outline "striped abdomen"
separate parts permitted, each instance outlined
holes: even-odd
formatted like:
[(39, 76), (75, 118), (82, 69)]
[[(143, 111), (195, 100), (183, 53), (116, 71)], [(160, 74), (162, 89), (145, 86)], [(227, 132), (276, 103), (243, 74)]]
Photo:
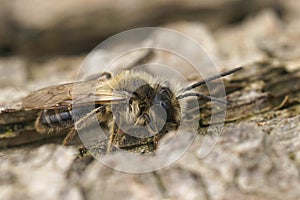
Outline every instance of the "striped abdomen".
[(63, 109), (65, 110), (50, 109), (52, 110), (44, 110), (42, 113), (41, 117), (41, 121), (42, 123), (50, 126), (53, 124), (65, 124), (66, 122), (70, 122), (75, 120), (73, 119), (79, 119), (84, 116), (90, 112), (95, 108), (87, 106), (85, 107), (83, 107), (75, 108), (71, 110)]
[(57, 124), (57, 123), (61, 124), (67, 121), (69, 121), (73, 120), (72, 113), (72, 111), (64, 111), (50, 110), (44, 110), (41, 117), (41, 120), (43, 124), (51, 125), (52, 124)]

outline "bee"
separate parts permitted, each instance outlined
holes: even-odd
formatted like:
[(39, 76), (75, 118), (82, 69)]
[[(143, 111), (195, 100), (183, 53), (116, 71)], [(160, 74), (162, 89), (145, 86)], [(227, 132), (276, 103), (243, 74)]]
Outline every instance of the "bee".
[(241, 69), (241, 67), (219, 74), (215, 75), (209, 78), (191, 85), (185, 88), (174, 87), (168, 80), (164, 80), (144, 72), (132, 71), (124, 71), (113, 76), (109, 73), (103, 73), (97, 78), (93, 78), (86, 81), (59, 85), (47, 87), (36, 91), (30, 94), (22, 100), (22, 108), (26, 110), (35, 110), (38, 114), (35, 124), (36, 131), (41, 134), (66, 134), (62, 145), (69, 145), (77, 133), (76, 128), (83, 126), (88, 126), (90, 116), (95, 115), (100, 125), (108, 127), (109, 131), (108, 142), (106, 148), (106, 152), (110, 152), (115, 148), (129, 150), (138, 146), (145, 145), (151, 146), (151, 151), (155, 151), (159, 141), (167, 132), (178, 128), (182, 120), (182, 101), (189, 97), (196, 97), (203, 98), (223, 103), (227, 103), (226, 101), (199, 93), (193, 91), (193, 89), (213, 80), (229, 75)]

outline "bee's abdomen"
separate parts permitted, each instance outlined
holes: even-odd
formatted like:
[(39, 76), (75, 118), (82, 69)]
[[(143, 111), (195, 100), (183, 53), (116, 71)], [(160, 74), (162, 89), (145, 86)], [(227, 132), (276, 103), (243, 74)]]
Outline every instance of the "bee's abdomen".
[(52, 124), (60, 124), (71, 121), (73, 120), (72, 113), (72, 111), (67, 111), (69, 110), (64, 111), (48, 110), (44, 110), (41, 117), (41, 120), (43, 124), (51, 125)]
[(62, 125), (70, 124), (73, 121), (75, 121), (81, 118), (89, 113), (94, 109), (95, 109), (95, 106), (86, 106), (82, 107), (74, 108), (71, 110), (66, 109), (62, 110), (58, 110), (54, 109), (48, 110), (44, 110), (41, 115), (41, 123), (51, 126), (52, 124), (55, 125), (61, 124)]

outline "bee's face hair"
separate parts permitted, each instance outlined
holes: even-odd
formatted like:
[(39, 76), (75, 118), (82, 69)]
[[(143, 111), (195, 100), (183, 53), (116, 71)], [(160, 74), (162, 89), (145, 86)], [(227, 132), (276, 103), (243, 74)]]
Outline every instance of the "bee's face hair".
[[(128, 76), (119, 77), (118, 82), (113, 89), (120, 91), (124, 91), (131, 94), (131, 97), (129, 98), (127, 103), (116, 105), (116, 109), (119, 114), (118, 118), (122, 120), (123, 125), (127, 123), (130, 124), (134, 123), (140, 126), (144, 126), (148, 125), (152, 121), (158, 121), (160, 117), (160, 113), (161, 109), (164, 109), (166, 115), (165, 118), (165, 124), (169, 123), (173, 123), (178, 124), (180, 121), (181, 113), (179, 101), (167, 82), (163, 82), (146, 73), (132, 72), (128, 72)], [(158, 110), (155, 108), (159, 108)]]

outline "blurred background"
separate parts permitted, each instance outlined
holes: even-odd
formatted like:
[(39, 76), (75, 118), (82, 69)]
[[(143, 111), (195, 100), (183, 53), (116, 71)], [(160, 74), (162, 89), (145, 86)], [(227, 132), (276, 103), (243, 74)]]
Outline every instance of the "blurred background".
[[(258, 60), (270, 57), (299, 59), (299, 49), (300, 27), (299, 17), (300, 3), (296, 0), (191, 0), (183, 2), (179, 0), (155, 0), (146, 2), (137, 0), (127, 2), (119, 0), (115, 1), (101, 0), (81, 1), (63, 0), (46, 1), (30, 0), (26, 1), (14, 0), (1, 0), (0, 15), (0, 88), (1, 92), (0, 103), (13, 100), (25, 95), (32, 90), (49, 85), (73, 81), (79, 67), (88, 53), (101, 42), (107, 38), (122, 31), (134, 28), (149, 26), (167, 27), (181, 32), (189, 36), (198, 42), (204, 47), (214, 63), (222, 69), (231, 66), (243, 65)], [(164, 55), (158, 55), (152, 59), (158, 62), (165, 59)], [(99, 71), (104, 67), (99, 62)], [(105, 55), (112, 53), (107, 51)]]
[[(77, 147), (42, 143), (40, 147), (25, 146), (0, 150), (0, 199), (52, 199), (215, 199), (300, 199), (300, 133), (300, 103), (300, 19), (300, 0), (153, 0), (149, 1), (133, 0), (129, 1), (115, 0), (54, 0), (50, 1), (32, 0), (0, 0), (0, 113), (3, 104), (16, 105), (15, 101), (32, 91), (46, 86), (75, 81), (79, 69), (86, 57), (97, 45), (111, 36), (132, 28), (147, 27), (164, 27), (178, 31), (198, 42), (205, 50), (220, 71), (242, 65), (247, 69), (231, 76), (227, 81), (223, 79), (232, 93), (227, 93), (231, 101), (240, 103), (227, 108), (226, 125), (219, 142), (205, 159), (199, 158), (203, 138), (212, 136), (208, 133), (205, 137), (197, 137), (189, 150), (174, 164), (158, 171), (141, 174), (132, 174), (116, 171), (90, 159), (74, 159), (75, 155), (78, 151)], [(143, 51), (115, 63), (113, 68), (126, 68), (145, 61), (162, 64), (184, 71), (190, 81), (200, 80), (185, 68), (187, 63), (165, 52), (153, 52)], [(117, 55), (118, 43), (111, 51), (99, 51), (95, 58), (89, 64), (92, 70), (88, 73), (102, 72), (107, 66), (103, 63)], [(210, 122), (210, 113), (206, 114), (204, 109), (200, 116), (199, 135), (206, 134), (206, 128)], [(173, 46), (185, 46), (173, 39)], [(32, 136), (22, 135), (30, 140)], [(272, 98), (276, 100), (276, 104), (271, 102)], [(8, 119), (15, 120), (7, 114)], [(167, 36), (159, 38), (163, 41)], [(25, 117), (29, 116), (26, 110)]]

